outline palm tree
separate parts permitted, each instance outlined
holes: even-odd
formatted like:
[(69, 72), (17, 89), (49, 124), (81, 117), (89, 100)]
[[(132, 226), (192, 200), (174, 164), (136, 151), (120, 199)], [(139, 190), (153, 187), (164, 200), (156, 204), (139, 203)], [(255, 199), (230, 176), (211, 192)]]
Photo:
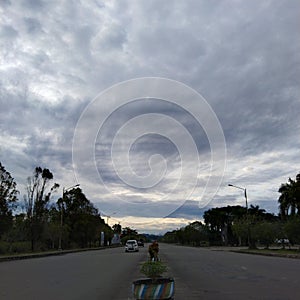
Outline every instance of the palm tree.
[(293, 179), (289, 178), (288, 183), (282, 184), (281, 185), (278, 191), (281, 194), (278, 200), (279, 204), (280, 214), (283, 218), (286, 218), (286, 216), (290, 215), (292, 216), (296, 214), (300, 215), (300, 174), (298, 174), (297, 173), (296, 180), (291, 180)]
[(258, 217), (264, 217), (266, 212), (266, 210), (264, 209), (259, 208), (259, 205), (255, 205), (255, 206), (251, 204), (248, 210), (249, 214), (250, 214), (254, 215)]
[(278, 200), (279, 204), (280, 216), (281, 214), (282, 218), (285, 218), (288, 214), (290, 206), (289, 195), (288, 190), (289, 192), (289, 185), (287, 184), (281, 184), (281, 185), (278, 191), (281, 194)]
[(296, 215), (294, 214), (300, 215), (300, 174), (297, 174), (296, 179), (296, 180), (289, 179), (290, 187), (289, 193), (290, 193), (291, 209), (292, 207), (291, 215)]

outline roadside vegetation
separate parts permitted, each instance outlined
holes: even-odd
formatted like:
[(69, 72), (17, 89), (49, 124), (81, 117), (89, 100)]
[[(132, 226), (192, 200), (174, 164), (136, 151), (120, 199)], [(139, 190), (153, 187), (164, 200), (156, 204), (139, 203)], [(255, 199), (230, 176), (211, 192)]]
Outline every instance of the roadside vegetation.
[[(110, 245), (115, 233), (121, 237), (121, 241), (130, 237), (141, 238), (136, 232), (128, 227), (123, 229), (120, 224), (116, 224), (110, 227), (101, 216), (97, 208), (87, 198), (81, 189), (77, 186), (69, 190), (64, 190), (62, 197), (57, 198), (57, 191), (59, 184), (54, 181), (53, 173), (47, 168), (36, 167), (32, 175), (27, 178), (26, 194), (21, 197), (14, 179), (11, 175), (0, 162), (0, 255), (7, 254), (28, 253), (35, 252), (98, 247), (106, 245)], [(101, 241), (101, 232), (104, 232), (104, 239)], [(53, 202), (54, 194), (57, 200)]]
[[(158, 237), (141, 235), (135, 230), (128, 227), (124, 228), (119, 224), (110, 227), (101, 216), (99, 211), (78, 186), (65, 190), (60, 198), (56, 196), (59, 184), (55, 182), (53, 174), (48, 168), (36, 167), (27, 179), (26, 194), (21, 196), (18, 190), (16, 181), (0, 162), (0, 255), (7, 254), (24, 253), (65, 249), (89, 248), (110, 245), (115, 235), (119, 235), (118, 244), (125, 243), (127, 239), (149, 241)], [(274, 245), (278, 248), (293, 248), (300, 243), (300, 173), (293, 179), (289, 178), (287, 183), (281, 184), (277, 201), (279, 205), (278, 215), (271, 214), (257, 206), (252, 205), (247, 209), (241, 206), (231, 206), (212, 208), (203, 213), (204, 223), (197, 221), (179, 229), (168, 232), (159, 239), (164, 242), (195, 246), (247, 246), (252, 249), (259, 247), (267, 249)], [(104, 239), (100, 238), (103, 231)]]
[(299, 251), (299, 249), (295, 250), (300, 243), (300, 174), (298, 174), (294, 180), (289, 178), (288, 182), (281, 185), (278, 191), (280, 195), (278, 199), (279, 209), (278, 215), (272, 214), (257, 206), (252, 205), (247, 209), (241, 206), (231, 206), (212, 208), (208, 210), (204, 213), (204, 223), (197, 221), (190, 224), (182, 228), (168, 232), (162, 237), (161, 241), (183, 245), (198, 246), (247, 246), (251, 249), (263, 248), (268, 249), (272, 247), (273, 249), (282, 248), (288, 253)]

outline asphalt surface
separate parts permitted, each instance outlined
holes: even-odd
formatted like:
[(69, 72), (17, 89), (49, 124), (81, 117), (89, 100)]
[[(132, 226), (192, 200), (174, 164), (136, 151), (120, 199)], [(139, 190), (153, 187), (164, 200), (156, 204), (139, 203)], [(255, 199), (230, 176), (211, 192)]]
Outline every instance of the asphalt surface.
[[(116, 248), (94, 251), (72, 253), (64, 255), (35, 258), (29, 258), (25, 260), (6, 261), (0, 263), (0, 299), (16, 300), (23, 299), (58, 299), (115, 300), (132, 300), (131, 285), (134, 280), (142, 277), (139, 271), (140, 263), (147, 260), (147, 245), (137, 253), (125, 253), (123, 248)], [(300, 299), (300, 279), (299, 275), (300, 265), (300, 259), (272, 257), (235, 253), (227, 251), (214, 251), (218, 249), (195, 248), (160, 244), (160, 258), (169, 268), (167, 275), (175, 278), (175, 300), (201, 299), (218, 300), (235, 299), (239, 300), (256, 299)]]
[(210, 249), (165, 245), (161, 245), (161, 259), (166, 262), (169, 267), (169, 274), (175, 278), (175, 300), (195, 299), (224, 300), (229, 299), (244, 300), (253, 299), (266, 300), (300, 299), (300, 279), (299, 275), (300, 267), (300, 259), (274, 257), (235, 253), (227, 251), (215, 251)]
[(99, 300), (122, 299), (127, 300), (131, 298), (131, 285), (134, 280), (141, 277), (139, 273), (139, 263), (147, 259), (147, 250), (142, 247), (138, 253), (125, 253), (124, 248), (110, 248), (102, 250), (71, 253), (64, 255), (6, 261), (0, 263), (0, 299), (15, 300), (42, 300), (54, 299), (59, 300)]

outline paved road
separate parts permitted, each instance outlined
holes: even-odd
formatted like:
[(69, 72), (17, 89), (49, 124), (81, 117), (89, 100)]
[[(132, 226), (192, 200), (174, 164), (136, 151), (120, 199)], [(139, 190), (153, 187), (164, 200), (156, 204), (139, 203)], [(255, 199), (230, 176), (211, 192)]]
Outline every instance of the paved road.
[(7, 300), (67, 300), (128, 300), (131, 296), (131, 285), (133, 280), (141, 277), (139, 273), (139, 263), (147, 259), (147, 248), (141, 248), (139, 253), (125, 253), (123, 247), (103, 250), (74, 253), (65, 255), (4, 262), (0, 263), (0, 300)]
[[(140, 253), (125, 253), (123, 248), (109, 249), (69, 254), (65, 255), (6, 262), (0, 263), (0, 299), (15, 300), (55, 299), (74, 300), (131, 300), (131, 285), (133, 280), (142, 277), (139, 273), (139, 263), (147, 259), (147, 249), (142, 247)], [(169, 275), (174, 277), (176, 287), (175, 300), (203, 299), (214, 300), (222, 299), (239, 300), (257, 299), (262, 300), (300, 299), (300, 260), (233, 253), (222, 251), (214, 251), (202, 248), (192, 248), (161, 244), (160, 258), (169, 266)]]
[(165, 245), (161, 245), (161, 257), (170, 267), (170, 275), (174, 275), (176, 287), (175, 300), (196, 299), (201, 299), (216, 300), (220, 299), (241, 300), (253, 299), (266, 300), (300, 299), (300, 259), (295, 259), (272, 257), (234, 253), (223, 251), (212, 251), (207, 249)]

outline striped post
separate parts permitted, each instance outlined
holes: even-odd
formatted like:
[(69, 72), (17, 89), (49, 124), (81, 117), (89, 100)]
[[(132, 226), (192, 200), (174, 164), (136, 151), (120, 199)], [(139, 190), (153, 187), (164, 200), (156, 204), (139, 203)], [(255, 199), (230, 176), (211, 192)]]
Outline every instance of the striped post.
[(172, 299), (174, 295), (175, 284), (173, 278), (159, 278), (155, 280), (147, 279), (141, 279), (134, 282), (132, 287), (133, 293), (134, 298), (139, 300), (144, 299), (152, 300), (157, 299)]

